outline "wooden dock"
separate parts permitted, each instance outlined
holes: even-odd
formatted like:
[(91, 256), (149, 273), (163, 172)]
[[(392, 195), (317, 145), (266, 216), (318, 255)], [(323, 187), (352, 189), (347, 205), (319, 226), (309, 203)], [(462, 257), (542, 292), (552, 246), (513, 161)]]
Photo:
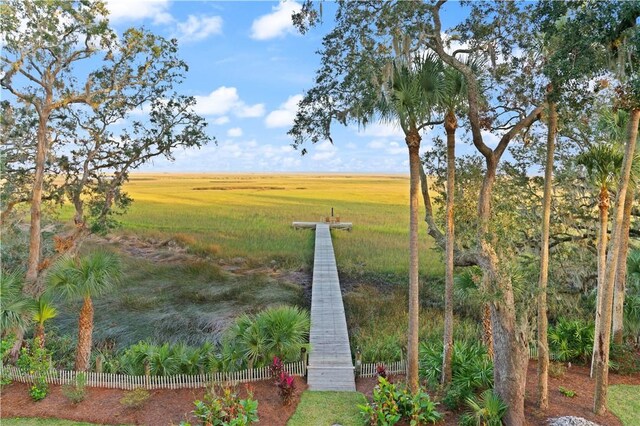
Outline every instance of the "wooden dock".
[(334, 224), (324, 223), (313, 223), (316, 230), (315, 243), (315, 252), (313, 272), (311, 318), (309, 366), (307, 370), (308, 378), (307, 382), (310, 390), (325, 391), (356, 391), (355, 385), (354, 368), (351, 355), (345, 314), (330, 230)]
[(352, 229), (352, 222), (293, 222), (291, 226), (295, 229), (316, 229), (316, 225), (319, 223), (328, 225), (330, 229), (339, 229), (351, 231)]

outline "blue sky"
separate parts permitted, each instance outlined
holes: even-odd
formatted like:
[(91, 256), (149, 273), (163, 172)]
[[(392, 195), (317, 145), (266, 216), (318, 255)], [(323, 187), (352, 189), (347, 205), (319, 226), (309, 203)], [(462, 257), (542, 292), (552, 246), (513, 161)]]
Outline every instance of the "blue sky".
[[(332, 28), (335, 4), (325, 3), (323, 24), (303, 36), (297, 33), (291, 24), (290, 15), (301, 5), (291, 0), (278, 2), (264, 1), (134, 1), (108, 0), (112, 25), (119, 31), (131, 26), (144, 26), (159, 35), (178, 38), (180, 46), (180, 55), (190, 67), (185, 81), (179, 89), (180, 93), (196, 96), (197, 111), (207, 119), (209, 133), (217, 138), (218, 145), (211, 144), (199, 150), (176, 151), (175, 161), (159, 160), (145, 167), (143, 171), (181, 172), (359, 172), (406, 173), (408, 169), (407, 152), (401, 130), (390, 125), (374, 124), (365, 129), (334, 127), (334, 145), (324, 142), (307, 146), (308, 154), (303, 156), (291, 147), (291, 139), (286, 133), (291, 127), (297, 102), (305, 91), (312, 87), (323, 35)], [(423, 151), (429, 149), (429, 135), (423, 140)]]

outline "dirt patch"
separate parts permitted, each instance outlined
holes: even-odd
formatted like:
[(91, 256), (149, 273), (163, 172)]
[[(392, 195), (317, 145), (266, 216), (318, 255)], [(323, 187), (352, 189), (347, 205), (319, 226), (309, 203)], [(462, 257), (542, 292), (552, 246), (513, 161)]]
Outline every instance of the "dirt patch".
[[(525, 413), (528, 426), (547, 426), (549, 418), (565, 416), (573, 416), (582, 417), (603, 426), (623, 426), (617, 417), (610, 413), (600, 416), (595, 415), (592, 410), (593, 404), (594, 381), (589, 376), (589, 369), (584, 366), (570, 366), (562, 377), (557, 378), (549, 377), (549, 409), (543, 413), (537, 407), (537, 361), (531, 361), (528, 367), (525, 406)], [(625, 376), (609, 373), (609, 385), (619, 384), (640, 385), (640, 374)], [(365, 394), (368, 398), (372, 398), (372, 391), (377, 382), (377, 378), (357, 378), (356, 383), (357, 390)], [(453, 426), (458, 424), (458, 419), (465, 409), (458, 412), (452, 412), (446, 411), (444, 406), (439, 405), (437, 409), (445, 414), (445, 421), (439, 425)], [(576, 392), (576, 396), (572, 398), (564, 396), (559, 390), (560, 386)], [(392, 380), (397, 381), (405, 380), (403, 375), (392, 376)]]
[(105, 244), (112, 245), (133, 258), (140, 258), (154, 262), (171, 263), (176, 263), (200, 260), (199, 257), (188, 252), (187, 248), (174, 239), (161, 240), (153, 239), (147, 239), (132, 235), (114, 235), (105, 237), (92, 236), (91, 241), (98, 244)]
[[(533, 361), (529, 363), (528, 369), (525, 408), (530, 425), (547, 425), (546, 420), (551, 417), (557, 417), (570, 415), (581, 417), (601, 425), (612, 426), (621, 426), (622, 424), (617, 417), (610, 413), (598, 417), (593, 412), (593, 397), (595, 382), (589, 376), (589, 368), (585, 366), (570, 366), (562, 377), (549, 377), (549, 409), (545, 412), (541, 412), (537, 407), (537, 363)], [(609, 373), (609, 384), (627, 384), (640, 385), (640, 374), (625, 376)], [(564, 396), (559, 390), (560, 386), (576, 392), (576, 396), (572, 398)]]
[[(2, 389), (2, 418), (19, 417), (32, 417), (55, 418), (104, 424), (129, 424), (158, 426), (165, 425), (176, 425), (183, 421), (195, 421), (191, 413), (194, 399), (202, 399), (205, 389), (161, 390), (151, 391), (151, 397), (141, 409), (127, 409), (119, 403), (125, 391), (116, 389), (88, 388), (87, 399), (77, 404), (70, 403), (62, 393), (60, 386), (50, 386), (50, 394), (42, 401), (33, 402), (28, 394), (28, 385), (19, 383), (15, 383)], [(307, 387), (303, 379), (296, 376), (296, 392), (290, 406), (283, 407), (274, 384), (270, 380), (237, 386), (241, 395), (246, 396), (248, 385), (258, 402), (258, 413), (261, 425), (284, 426), (297, 407), (301, 394)]]

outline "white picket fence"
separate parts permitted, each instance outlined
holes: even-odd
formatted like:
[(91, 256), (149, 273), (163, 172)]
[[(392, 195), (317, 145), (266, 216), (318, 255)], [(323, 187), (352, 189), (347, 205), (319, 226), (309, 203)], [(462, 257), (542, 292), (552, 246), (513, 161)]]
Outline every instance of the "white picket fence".
[(400, 361), (388, 363), (365, 363), (361, 364), (360, 368), (356, 370), (359, 377), (372, 377), (377, 376), (377, 366), (384, 365), (387, 374), (406, 374), (406, 363), (404, 360)]
[[(189, 389), (206, 387), (212, 384), (231, 384), (244, 383), (264, 380), (272, 378), (269, 367), (260, 368), (227, 373), (218, 372), (209, 374), (189, 375), (184, 374), (165, 376), (135, 376), (120, 374), (85, 372), (86, 386), (129, 390), (140, 388), (149, 390), (160, 389)], [(62, 385), (74, 383), (79, 372), (63, 370), (50, 370), (46, 376), (46, 382), (50, 384)], [(3, 366), (2, 374), (14, 381), (24, 383), (33, 383), (35, 376), (22, 372), (14, 366)], [(304, 376), (306, 372), (306, 364), (302, 361), (294, 363), (288, 363), (284, 365), (286, 371), (295, 376)]]

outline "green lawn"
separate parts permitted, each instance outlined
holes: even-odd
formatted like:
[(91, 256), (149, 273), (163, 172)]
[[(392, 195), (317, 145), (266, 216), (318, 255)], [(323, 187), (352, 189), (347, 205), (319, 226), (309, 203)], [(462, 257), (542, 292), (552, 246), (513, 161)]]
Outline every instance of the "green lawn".
[(330, 426), (335, 424), (339, 424), (343, 426), (361, 426), (365, 424), (360, 416), (357, 404), (361, 404), (365, 402), (365, 396), (358, 392), (331, 392), (307, 391), (302, 394), (301, 400), (294, 414), (288, 422), (288, 426)]
[(86, 426), (97, 425), (93, 423), (79, 422), (66, 420), (54, 419), (32, 418), (20, 418), (6, 419), (4, 418), (0, 420), (0, 424), (3, 426)]
[(609, 387), (608, 394), (608, 406), (611, 412), (619, 418), (625, 426), (636, 426), (640, 424), (640, 386), (628, 385), (613, 385)]

